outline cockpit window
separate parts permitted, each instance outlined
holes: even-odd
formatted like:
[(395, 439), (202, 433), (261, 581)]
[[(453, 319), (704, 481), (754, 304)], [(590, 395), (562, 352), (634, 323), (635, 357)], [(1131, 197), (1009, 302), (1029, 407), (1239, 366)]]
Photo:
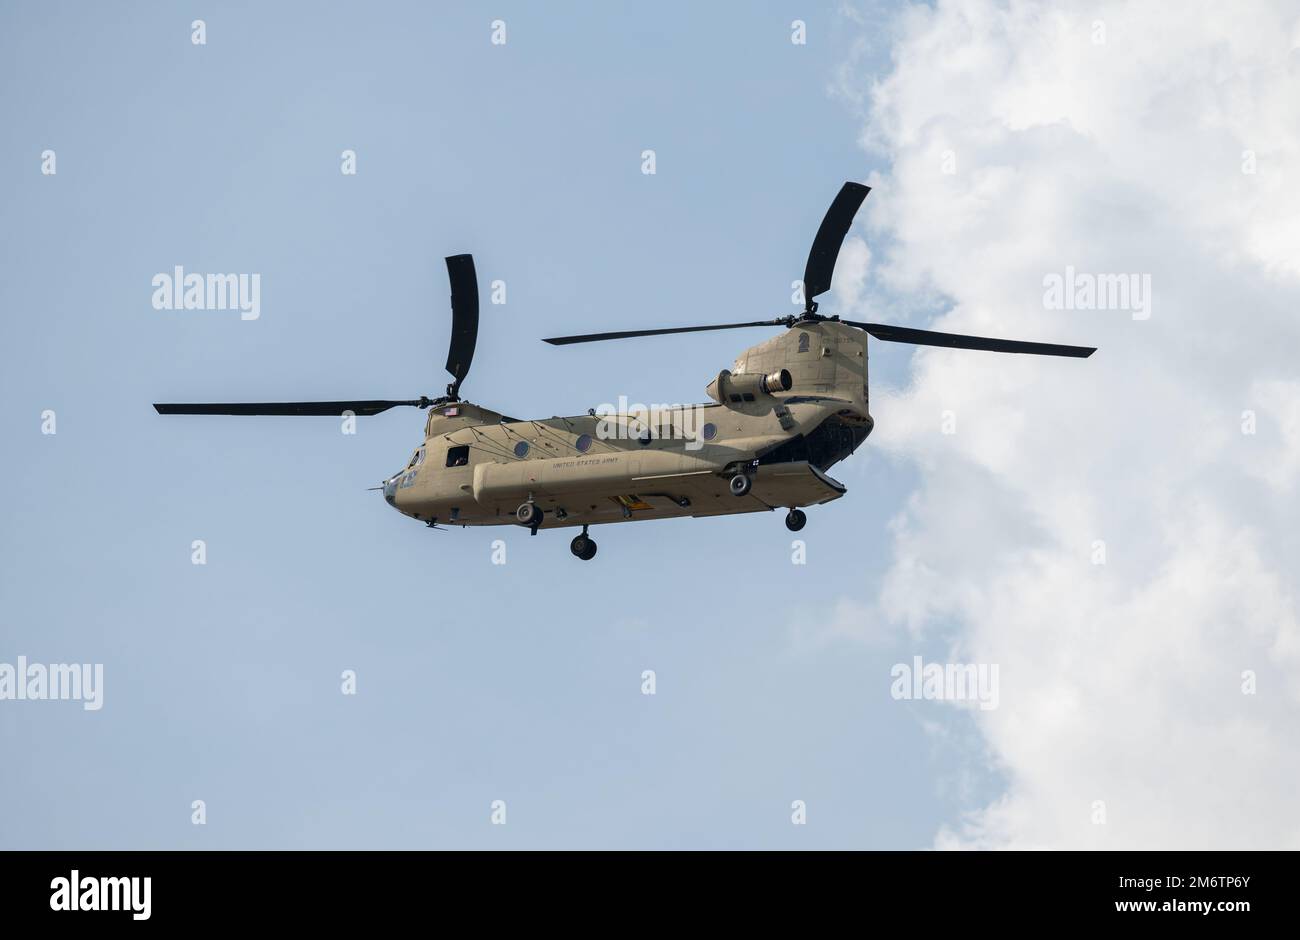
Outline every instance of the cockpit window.
[(469, 449), (468, 445), (462, 445), (448, 448), (446, 466), (451, 467), (466, 466), (469, 461)]
[(425, 455), (425, 449), (422, 447), (415, 451), (408, 465), (408, 469), (415, 467), (422, 463)]

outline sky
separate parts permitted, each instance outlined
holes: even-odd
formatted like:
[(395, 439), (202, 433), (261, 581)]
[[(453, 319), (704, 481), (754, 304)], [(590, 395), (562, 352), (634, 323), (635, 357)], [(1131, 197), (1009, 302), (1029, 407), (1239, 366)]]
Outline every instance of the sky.
[[(1296, 474), (1300, 469), (1300, 221), (1299, 9), (1259, 2), (1246, 17), (1145, 5), (965, 2), (918, 5), (787, 2), (699, 5), (132, 5), (109, 13), (89, 4), (0, 4), (0, 207), (5, 523), (0, 529), (0, 662), (102, 664), (102, 703), (0, 700), (0, 848), (1295, 848), (1300, 842), (1295, 726), (1300, 715)], [(1086, 362), (871, 343), (873, 436), (833, 473), (848, 495), (810, 513), (798, 547), (778, 514), (602, 527), (595, 561), (574, 560), (564, 534), (502, 528), (431, 531), (395, 513), (372, 491), (421, 441), (424, 414), (404, 408), (361, 420), (349, 436), (335, 419), (159, 417), (152, 401), (410, 398), (442, 392), (449, 320), (444, 255), (473, 252), (484, 298), (477, 354), (462, 395), (516, 417), (580, 413), (605, 401), (688, 402), (762, 330), (553, 349), (540, 336), (782, 316), (823, 212), (845, 179), (872, 184), (822, 312), (959, 332), (1099, 346)], [(154, 309), (152, 278), (175, 268), (260, 275), (260, 312)], [(896, 667), (923, 661), (999, 667), (997, 707), (897, 695)], [(1126, 275), (1149, 304), (1050, 304), (1049, 279)]]

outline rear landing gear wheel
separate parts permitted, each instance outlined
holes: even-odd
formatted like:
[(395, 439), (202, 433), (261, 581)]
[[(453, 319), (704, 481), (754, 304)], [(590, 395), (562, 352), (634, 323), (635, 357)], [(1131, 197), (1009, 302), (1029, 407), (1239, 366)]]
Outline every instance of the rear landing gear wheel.
[(729, 487), (730, 491), (733, 496), (742, 497), (748, 494), (752, 487), (752, 479), (747, 475), (743, 473), (738, 473), (732, 477), (729, 483)]
[(543, 520), (543, 511), (535, 503), (527, 502), (520, 505), (516, 512), (516, 517), (519, 524), (532, 528), (537, 527)]
[(803, 529), (807, 521), (805, 513), (798, 509), (791, 509), (788, 513), (785, 520), (786, 527), (794, 533)]
[(575, 537), (571, 542), (571, 551), (574, 556), (585, 561), (591, 560), (596, 554), (597, 548), (596, 542), (584, 533)]

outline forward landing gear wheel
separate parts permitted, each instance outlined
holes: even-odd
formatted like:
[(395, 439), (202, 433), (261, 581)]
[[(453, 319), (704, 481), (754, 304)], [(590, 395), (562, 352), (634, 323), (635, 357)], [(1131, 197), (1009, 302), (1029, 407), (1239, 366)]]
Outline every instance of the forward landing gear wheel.
[(522, 525), (529, 527), (535, 527), (540, 524), (543, 518), (543, 512), (540, 507), (533, 503), (523, 503), (518, 508), (516, 512), (517, 521)]
[(807, 521), (805, 513), (798, 509), (791, 509), (788, 513), (785, 520), (786, 527), (794, 533), (803, 529)]
[(733, 496), (742, 497), (748, 494), (752, 487), (752, 481), (750, 477), (743, 473), (739, 473), (732, 477), (729, 483), (729, 489)]
[(584, 534), (575, 537), (571, 542), (571, 551), (574, 556), (584, 561), (591, 560), (595, 555), (597, 551), (597, 546), (594, 540)]

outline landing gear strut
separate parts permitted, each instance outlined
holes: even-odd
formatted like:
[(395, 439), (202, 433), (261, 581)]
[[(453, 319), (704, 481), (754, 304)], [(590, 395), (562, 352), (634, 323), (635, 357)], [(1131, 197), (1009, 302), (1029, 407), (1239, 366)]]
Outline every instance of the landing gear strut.
[(795, 532), (802, 530), (806, 523), (806, 514), (797, 508), (792, 508), (788, 513), (785, 519), (786, 526), (790, 531)]
[(588, 527), (584, 525), (582, 533), (573, 539), (570, 546), (572, 554), (582, 560), (589, 561), (597, 554), (597, 543), (587, 535)]

